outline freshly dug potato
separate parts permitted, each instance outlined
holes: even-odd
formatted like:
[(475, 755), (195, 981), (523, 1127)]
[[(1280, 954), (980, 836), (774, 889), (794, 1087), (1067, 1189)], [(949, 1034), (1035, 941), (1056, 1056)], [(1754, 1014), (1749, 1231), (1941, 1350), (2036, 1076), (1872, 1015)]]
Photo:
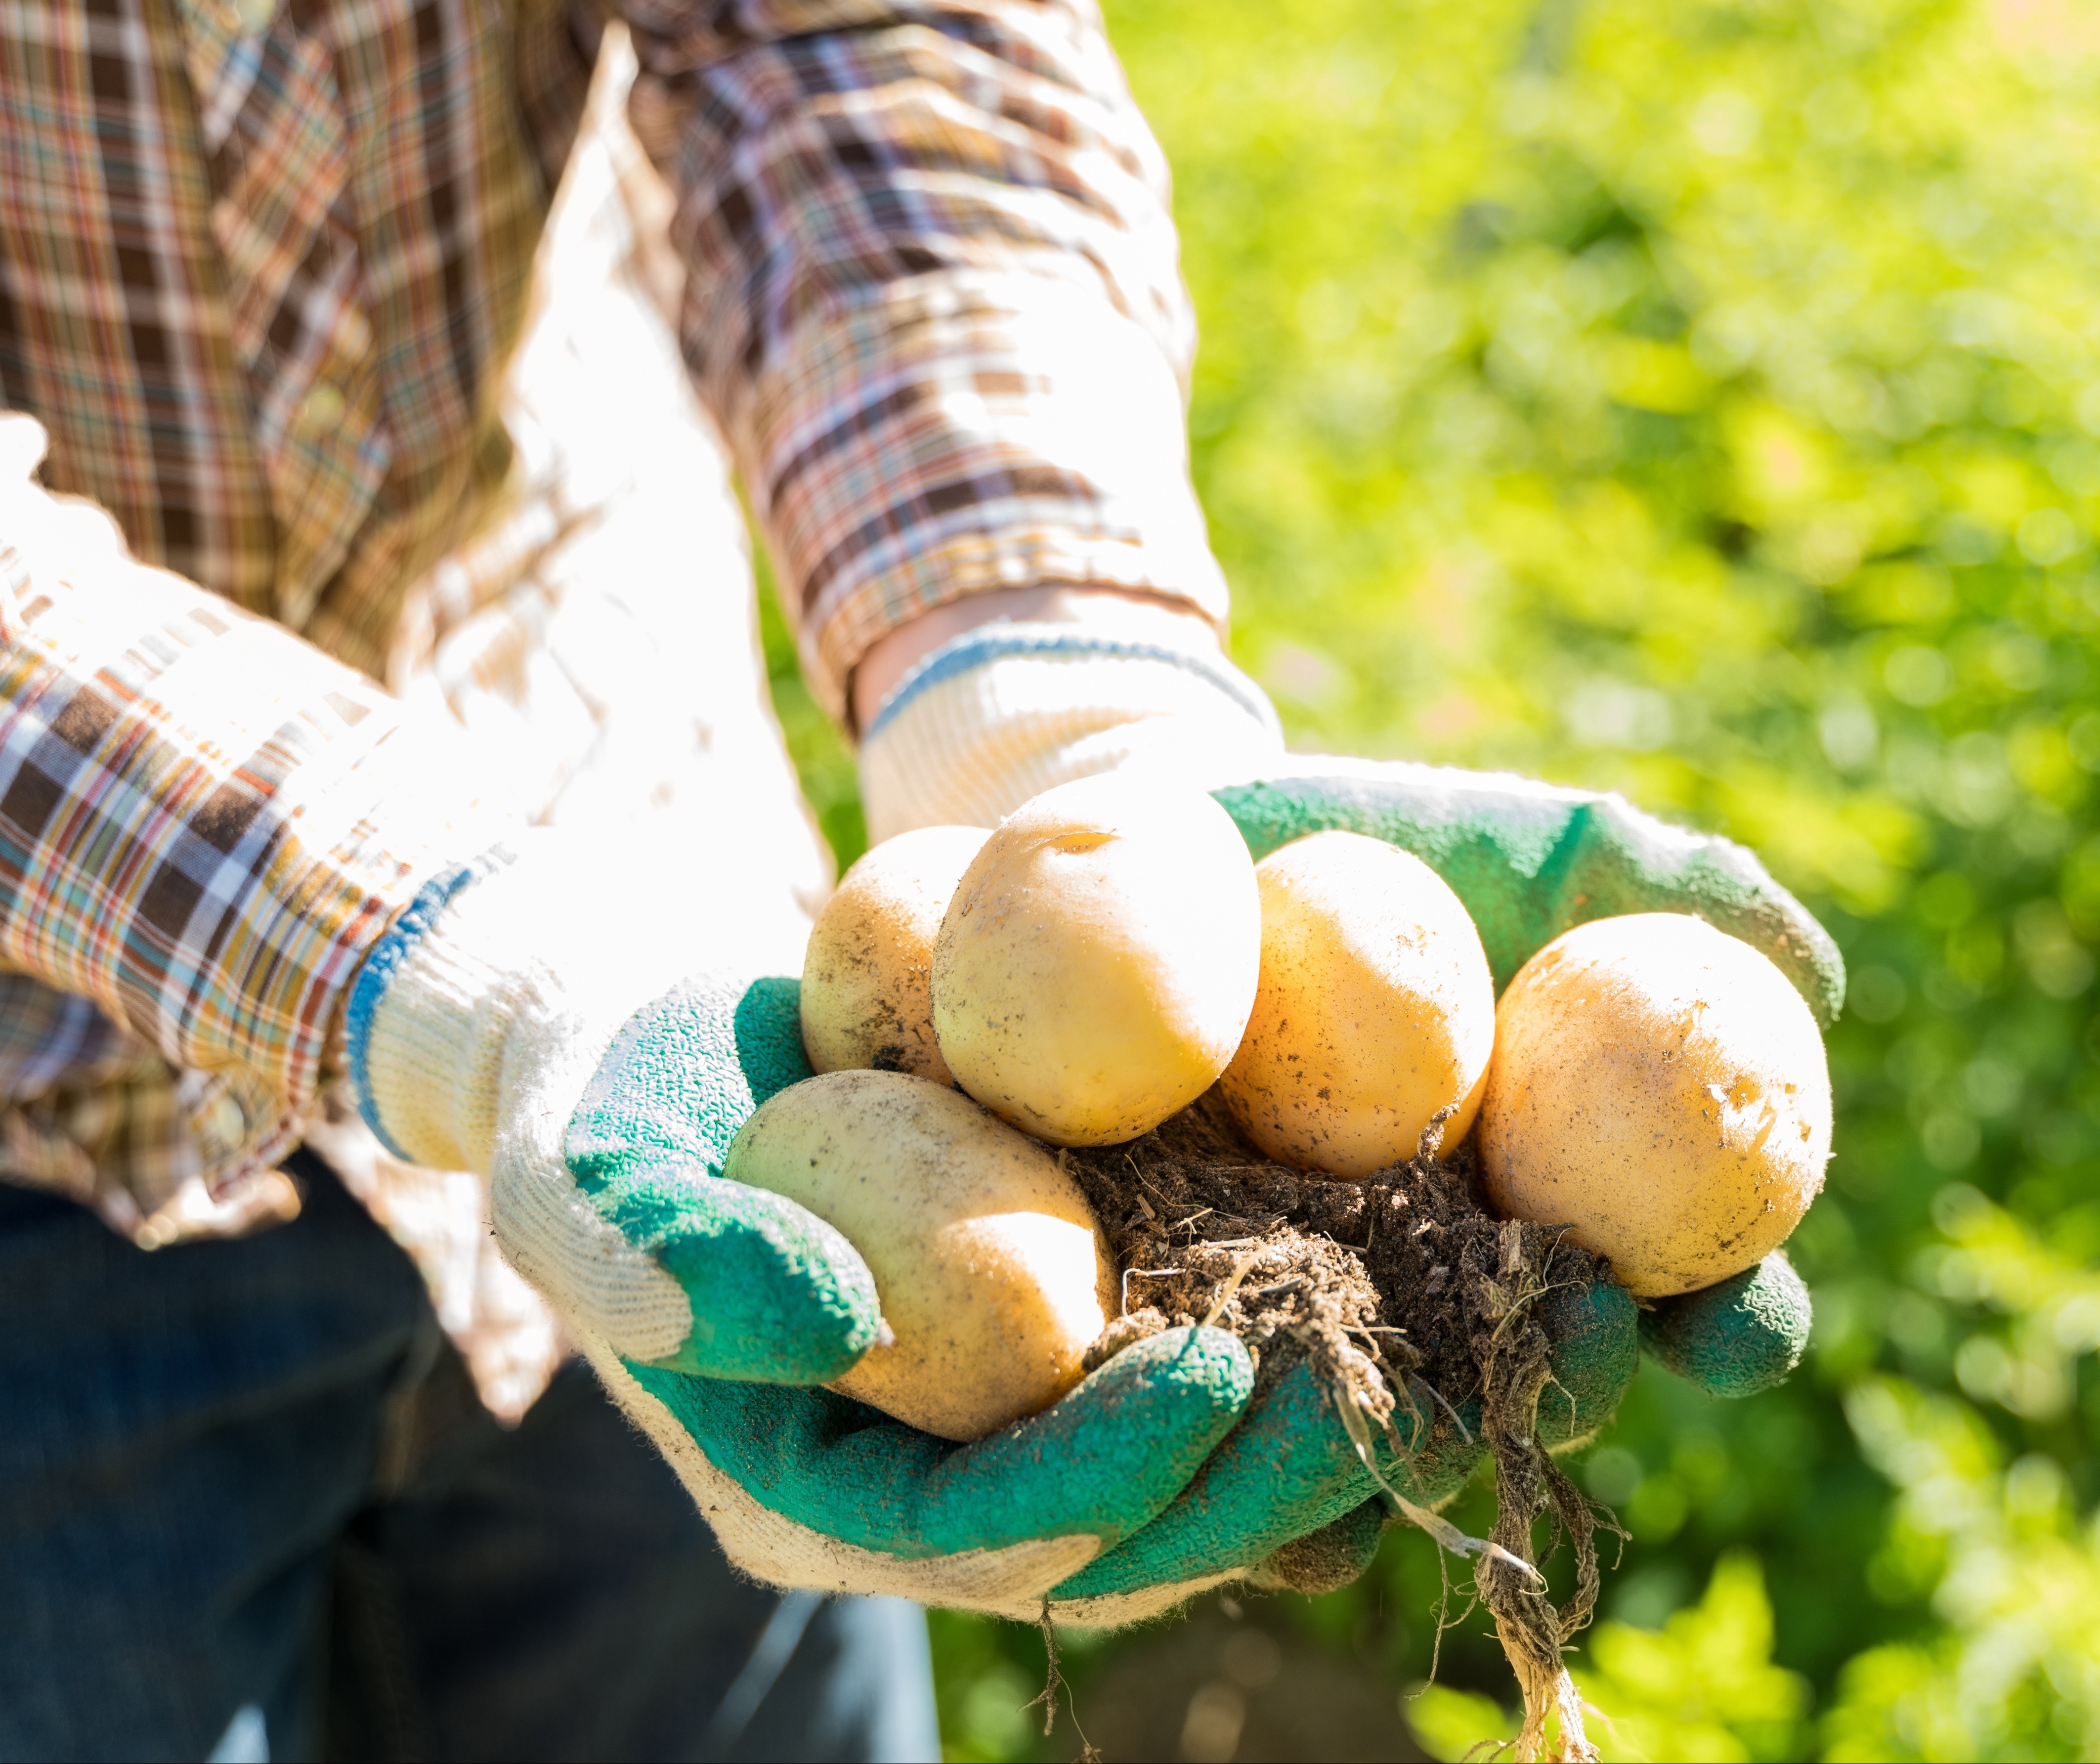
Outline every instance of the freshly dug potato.
[(831, 1387), (943, 1438), (970, 1441), (1050, 1405), (1080, 1380), (1082, 1355), (1117, 1310), (1116, 1279), (1108, 1246), (1085, 1197), (1052, 1155), (954, 1090), (902, 1074), (841, 1070), (781, 1091), (752, 1114), (730, 1146), (724, 1175), (789, 1197), (838, 1228), (870, 1267), (894, 1344), (876, 1347)]
[(1609, 1259), (1618, 1277), (1637, 1297), (1660, 1297), (1701, 1289), (1755, 1264), (1786, 1238), (1821, 1188), (1831, 1144), (1832, 1102), (1824, 1049), (1808, 1006), (1775, 964), (1749, 945), (1688, 915), (1647, 913), (1593, 921), (1569, 931), (1535, 955), (1511, 981), (1498, 1007), (1496, 1050), (1480, 1116), (1479, 1150), (1489, 1198), (1507, 1215), (1572, 1226), (1574, 1241)]
[(988, 836), (983, 828), (935, 825), (898, 835), (868, 851), (849, 869), (812, 928), (805, 958), (801, 990), (801, 1021), (805, 1047), (815, 1072), (868, 1069), (907, 1072), (945, 1085), (953, 1081), (938, 1047), (931, 1019), (930, 977), (934, 942), (955, 885)]
[(1207, 796), (1192, 788), (1110, 775), (1082, 779), (1048, 790), (1025, 805), (990, 836), (958, 886), (936, 944), (932, 999), (938, 1041), (951, 1072), (973, 1097), (1035, 1137), (1061, 1145), (1105, 1144), (1137, 1137), (1194, 1100), (1217, 1078), (1239, 1042), (1253, 1001), (1260, 959), (1260, 906), (1250, 853), (1229, 815)]
[(1357, 1179), (1417, 1154), (1422, 1134), (1440, 1109), (1452, 1108), (1435, 1144), (1440, 1153), (1456, 1145), (1473, 1124), (1496, 1033), (1493, 978), (1476, 930), (1454, 892), (1420, 859), (1382, 841), (1345, 831), (1316, 833), (1274, 851), (1255, 868), (1262, 907), (1261, 976), (1246, 1032), (1221, 1082), (1234, 1117), (1265, 1154), (1302, 1168)]

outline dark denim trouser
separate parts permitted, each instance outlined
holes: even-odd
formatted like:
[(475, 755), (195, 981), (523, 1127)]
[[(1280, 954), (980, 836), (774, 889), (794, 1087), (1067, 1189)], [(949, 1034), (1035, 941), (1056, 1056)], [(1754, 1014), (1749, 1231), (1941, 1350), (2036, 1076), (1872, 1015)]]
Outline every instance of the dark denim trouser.
[(308, 1205), (295, 1224), (247, 1239), (140, 1253), (73, 1204), (0, 1185), (0, 1757), (136, 1759), (251, 1756), (353, 1757), (890, 1759), (938, 1756), (923, 1616), (902, 1601), (782, 1595), (739, 1581), (669, 1470), (575, 1365), (512, 1432), (479, 1410), (408, 1261), (317, 1162), (301, 1155)]

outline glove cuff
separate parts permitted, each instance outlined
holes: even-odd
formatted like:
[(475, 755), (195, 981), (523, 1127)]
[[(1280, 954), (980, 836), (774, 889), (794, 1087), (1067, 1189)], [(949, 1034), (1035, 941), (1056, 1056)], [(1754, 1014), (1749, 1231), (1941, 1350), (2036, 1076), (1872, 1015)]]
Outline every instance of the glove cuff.
[(433, 1168), (487, 1171), (495, 1127), (501, 1059), (510, 1013), (501, 1007), (518, 986), (501, 893), (475, 885), (516, 863), (515, 849), (506, 845), (444, 871), (420, 892), (368, 955), (351, 990), (346, 1016), (350, 1079), (360, 1114), (390, 1153), (407, 1162)]
[[(664, 864), (535, 829), (471, 863), (453, 867), (428, 885), (372, 950), (352, 986), (346, 1022), (352, 1090), (362, 1118), (395, 1156), (417, 1166), (488, 1175), (496, 1238), (510, 1263), (553, 1303), (573, 1335), (646, 1361), (674, 1353), (692, 1333), (690, 1304), (678, 1281), (578, 1185), (564, 1156), (563, 1137), (576, 1103), (621, 1023), (686, 968), (692, 942), (707, 933), (706, 915), (668, 913), (648, 882), (666, 874)], [(608, 900), (607, 871), (630, 879)]]
[(1281, 726), (1263, 689), (1221, 656), (1088, 634), (1070, 624), (999, 623), (971, 630), (933, 651), (911, 671), (873, 718), (862, 748), (862, 790), (871, 839), (876, 842), (918, 827), (948, 823), (993, 827), (1026, 800), (1056, 784), (1103, 772), (1140, 768), (1165, 772), (1203, 788), (1253, 774), (1282, 755)]
[(714, 915), (674, 897), (690, 860), (675, 849), (638, 837), (609, 852), (600, 841), (537, 827), (439, 875), (419, 893), (368, 954), (352, 987), (346, 1017), (348, 1065), (359, 1112), (395, 1156), (428, 1168), (489, 1171), (503, 1093), (575, 1047), (596, 1061), (620, 1024), (664, 988), (667, 978), (699, 972), (725, 935)]

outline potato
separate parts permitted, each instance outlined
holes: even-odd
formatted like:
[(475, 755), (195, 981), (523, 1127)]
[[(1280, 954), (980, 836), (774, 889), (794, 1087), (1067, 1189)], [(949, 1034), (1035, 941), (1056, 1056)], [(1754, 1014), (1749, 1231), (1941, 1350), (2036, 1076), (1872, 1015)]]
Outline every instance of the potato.
[(990, 836), (960, 884), (936, 942), (932, 1000), (938, 1041), (951, 1072), (973, 1097), (1024, 1131), (1057, 1145), (1109, 1144), (1141, 1135), (1200, 1096), (1217, 1078), (1238, 1045), (1253, 1001), (1260, 960), (1260, 906), (1250, 853), (1229, 816), (1210, 797), (1189, 787), (1107, 775), (1067, 783), (1031, 799)]
[(1260, 979), (1246, 1035), (1222, 1078), (1225, 1096), (1241, 1127), (1268, 1156), (1306, 1169), (1357, 1179), (1417, 1154), (1422, 1136), (1439, 1109), (1453, 1108), (1435, 1144), (1440, 1154), (1455, 1146), (1472, 1125), (1492, 1053), (1495, 1024), (1493, 978), (1476, 930), (1454, 892), (1419, 858), (1378, 840), (1338, 830), (1315, 834), (1274, 851), (1255, 868), (1263, 912)]
[(1498, 1007), (1496, 1050), (1480, 1113), (1478, 1145), (1489, 1196), (1507, 1215), (1572, 1227), (1574, 1241), (1610, 1259), (1617, 1277), (1638, 1297), (1660, 1297), (1701, 1289), (1754, 1265), (1788, 1237), (1820, 1188), (1831, 1149), (1832, 1101), (1824, 1050), (1810, 1008), (1776, 966), (1750, 946), (1688, 915), (1647, 913), (1593, 921), (1565, 933), (1534, 955), (1512, 981)]
[(769, 1099), (746, 1122), (728, 1149), (725, 1175), (788, 1196), (832, 1224), (858, 1249), (870, 1267), (893, 1344), (876, 1346), (831, 1387), (945, 1439), (973, 1440), (1050, 1405), (1080, 1380), (1082, 1355), (1117, 1310), (1117, 1283), (1109, 1248), (1085, 1197), (1052, 1155), (954, 1090), (902, 1074), (843, 1070), (796, 1084)]
[(804, 961), (800, 1006), (803, 1043), (815, 1072), (865, 1069), (902, 1071), (947, 1085), (953, 1079), (938, 1048), (931, 1020), (930, 980), (933, 943), (956, 884), (988, 836), (984, 828), (936, 825), (903, 833), (871, 849), (849, 869), (811, 930)]

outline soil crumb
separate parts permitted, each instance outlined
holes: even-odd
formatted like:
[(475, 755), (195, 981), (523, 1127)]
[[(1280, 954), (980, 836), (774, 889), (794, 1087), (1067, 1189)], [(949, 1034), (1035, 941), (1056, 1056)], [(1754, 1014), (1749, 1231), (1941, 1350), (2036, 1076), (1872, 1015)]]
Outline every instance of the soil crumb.
[[(1238, 1335), (1255, 1360), (1257, 1393), (1308, 1357), (1337, 1396), (1404, 1453), (1446, 1423), (1494, 1449), (1498, 1513), (1491, 1541), (1468, 1538), (1392, 1497), (1414, 1522), (1437, 1526), (1440, 1542), (1459, 1537), (1476, 1561), (1475, 1581), (1524, 1691), (1527, 1717), (1516, 1755), (1538, 1756), (1549, 1711), (1560, 1718), (1560, 1756), (1593, 1757), (1560, 1658), (1564, 1643), (1590, 1619), (1599, 1585), (1594, 1532), (1617, 1524), (1582, 1497), (1536, 1441), (1538, 1401), (1548, 1381), (1549, 1339), (1532, 1310), (1548, 1287), (1610, 1278), (1608, 1267), (1549, 1227), (1498, 1219), (1480, 1197), (1471, 1136), (1443, 1161), (1431, 1154), (1443, 1118), (1429, 1124), (1418, 1157), (1358, 1182), (1312, 1175), (1267, 1160), (1242, 1137), (1216, 1088), (1153, 1131), (1125, 1144), (1071, 1149), (1060, 1155), (1101, 1218), (1121, 1273), (1120, 1314), (1088, 1351), (1089, 1370), (1133, 1342), (1170, 1326), (1205, 1322)], [(1576, 1551), (1577, 1590), (1563, 1607), (1552, 1604), (1534, 1565), (1533, 1524), (1542, 1514)]]

